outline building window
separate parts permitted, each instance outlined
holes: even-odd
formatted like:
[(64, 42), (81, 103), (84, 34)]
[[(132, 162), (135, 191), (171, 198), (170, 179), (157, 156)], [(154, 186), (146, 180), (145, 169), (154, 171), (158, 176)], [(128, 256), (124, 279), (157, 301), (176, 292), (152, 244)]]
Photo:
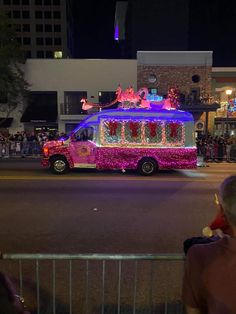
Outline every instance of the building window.
[(45, 44), (48, 45), (52, 45), (52, 38), (47, 37), (46, 39), (45, 37)]
[(30, 12), (28, 11), (22, 11), (22, 18), (25, 19), (29, 19), (30, 17)]
[(23, 40), (23, 44), (26, 45), (30, 45), (31, 43), (31, 38), (29, 37), (24, 37)]
[(46, 58), (53, 58), (53, 51), (47, 51), (45, 52)]
[(45, 11), (44, 14), (45, 19), (51, 19), (52, 15), (51, 13), (53, 12), (49, 11)]
[(61, 17), (60, 11), (54, 11), (53, 14), (54, 19), (60, 19)]
[(11, 4), (11, 0), (4, 0), (3, 3), (5, 5), (10, 5)]
[(42, 5), (42, 0), (35, 0), (35, 5)]
[(30, 24), (23, 24), (23, 32), (30, 32)]
[(44, 58), (44, 51), (37, 51), (37, 58)]
[(8, 101), (7, 93), (2, 91), (0, 91), (0, 103), (7, 103)]
[(70, 92), (64, 92), (64, 114), (85, 114), (86, 112), (82, 110), (82, 106), (81, 99), (83, 98), (87, 98), (87, 92), (85, 91), (74, 91)]
[(16, 32), (21, 32), (21, 24), (13, 24), (13, 27)]
[(35, 14), (35, 18), (38, 19), (42, 19), (43, 16), (42, 11), (36, 11)]
[(63, 55), (62, 51), (54, 51), (54, 58), (56, 59), (60, 59), (64, 56)]
[(22, 43), (21, 37), (17, 37), (16, 40), (19, 44), (23, 44)]
[(53, 0), (53, 5), (60, 5), (60, 0)]
[[(98, 94), (99, 98), (99, 102), (102, 103), (109, 103), (113, 101), (116, 97), (116, 95), (114, 91), (100, 91)], [(117, 104), (112, 105), (109, 109), (111, 108), (114, 109), (112, 108), (117, 108)]]
[(61, 45), (61, 38), (54, 38), (54, 45), (59, 46)]
[(15, 19), (20, 18), (21, 18), (20, 11), (13, 11), (13, 18), (17, 18)]
[(197, 83), (200, 81), (200, 76), (198, 75), (193, 75), (192, 78), (192, 82)]
[(11, 11), (8, 11), (6, 12), (5, 13), (8, 18), (11, 18), (12, 14), (11, 15)]
[(155, 74), (150, 74), (148, 78), (148, 82), (151, 83), (155, 83), (157, 80), (157, 78)]
[(43, 38), (41, 37), (37, 37), (36, 40), (36, 45), (43, 45), (44, 43)]
[(29, 0), (22, 0), (22, 5), (29, 5)]
[(45, 32), (52, 32), (52, 25), (50, 24), (45, 24)]
[(44, 5), (51, 5), (51, 0), (44, 0)]
[(24, 55), (25, 59), (27, 59), (31, 58), (31, 51), (29, 50), (25, 51), (24, 50)]
[(43, 32), (43, 24), (36, 24), (36, 32)]
[(55, 26), (54, 24), (54, 32), (61, 32), (61, 25), (60, 24), (56, 24)]
[(20, 0), (12, 0), (12, 4), (15, 5), (20, 5)]

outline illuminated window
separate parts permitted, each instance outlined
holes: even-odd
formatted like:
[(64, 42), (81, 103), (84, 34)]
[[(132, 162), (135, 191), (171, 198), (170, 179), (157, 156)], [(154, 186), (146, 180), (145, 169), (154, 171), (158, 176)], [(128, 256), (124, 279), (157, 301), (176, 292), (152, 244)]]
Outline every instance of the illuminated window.
[(62, 55), (62, 51), (55, 51), (54, 54), (54, 58), (58, 59), (62, 58), (63, 54)]

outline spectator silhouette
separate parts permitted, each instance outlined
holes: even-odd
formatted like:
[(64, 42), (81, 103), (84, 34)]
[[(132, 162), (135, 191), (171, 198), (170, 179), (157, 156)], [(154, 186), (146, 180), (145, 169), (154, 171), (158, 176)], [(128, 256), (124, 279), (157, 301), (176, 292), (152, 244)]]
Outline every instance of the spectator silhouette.
[(235, 296), (236, 286), (236, 235), (236, 176), (231, 176), (224, 180), (220, 188), (220, 210), (222, 215), (231, 228), (232, 237), (226, 236), (214, 242), (204, 244), (200, 244), (192, 246), (187, 253), (183, 283), (183, 301), (186, 307), (186, 314), (203, 314), (207, 313), (218, 314), (231, 314), (236, 313), (236, 300)]

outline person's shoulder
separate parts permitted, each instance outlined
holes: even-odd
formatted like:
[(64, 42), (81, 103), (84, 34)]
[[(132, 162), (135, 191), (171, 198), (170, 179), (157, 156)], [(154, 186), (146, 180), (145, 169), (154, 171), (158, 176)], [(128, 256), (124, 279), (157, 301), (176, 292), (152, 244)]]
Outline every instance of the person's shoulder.
[(222, 251), (226, 249), (228, 246), (228, 238), (226, 237), (221, 238), (221, 239), (211, 242), (208, 243), (195, 245), (190, 248), (187, 254), (187, 257), (191, 259), (198, 257), (204, 258), (205, 256), (209, 257), (213, 255), (223, 254), (222, 253)]

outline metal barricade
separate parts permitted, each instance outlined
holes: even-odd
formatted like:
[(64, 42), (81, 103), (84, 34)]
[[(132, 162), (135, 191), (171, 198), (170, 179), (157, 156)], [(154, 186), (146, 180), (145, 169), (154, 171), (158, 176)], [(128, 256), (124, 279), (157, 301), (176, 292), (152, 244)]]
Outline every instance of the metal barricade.
[(113, 255), (105, 254), (2, 254), (1, 270), (14, 277), (20, 293), (25, 299), (32, 314), (95, 314), (99, 313), (136, 314), (144, 313), (167, 314), (180, 314), (184, 313), (181, 301), (181, 291), (184, 255), (179, 254), (117, 254)]

